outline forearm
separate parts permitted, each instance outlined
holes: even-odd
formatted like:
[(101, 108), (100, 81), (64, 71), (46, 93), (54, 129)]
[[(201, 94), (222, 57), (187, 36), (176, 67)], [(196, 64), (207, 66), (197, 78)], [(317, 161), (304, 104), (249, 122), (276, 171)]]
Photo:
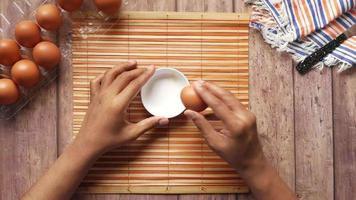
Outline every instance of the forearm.
[(277, 172), (264, 157), (254, 162), (252, 167), (244, 169), (239, 171), (241, 175), (244, 179), (250, 188), (252, 193), (256, 199), (261, 200), (295, 200), (296, 198), (293, 192), (286, 184), (277, 173)]
[(87, 173), (89, 169), (98, 157), (99, 153), (89, 149), (83, 144), (77, 141), (75, 141), (67, 147), (63, 153), (53, 165), (39, 181), (26, 193), (22, 199), (27, 200), (46, 200), (44, 199), (60, 200), (69, 199), (77, 188), (81, 181)]

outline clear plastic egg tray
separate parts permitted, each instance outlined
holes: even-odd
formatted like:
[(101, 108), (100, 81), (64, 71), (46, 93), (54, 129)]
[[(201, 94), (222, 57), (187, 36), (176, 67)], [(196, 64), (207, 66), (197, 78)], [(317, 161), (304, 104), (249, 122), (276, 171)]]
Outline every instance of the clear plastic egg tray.
[[(61, 11), (63, 24), (61, 25), (71, 24), (71, 15), (83, 15), (102, 20), (120, 20), (115, 16), (108, 16), (96, 9), (92, 1), (83, 1), (83, 4), (79, 10), (71, 13), (64, 10), (57, 4), (56, 0), (14, 0), (7, 3), (0, 3), (1, 8), (0, 13), (0, 39), (15, 39), (14, 33), (16, 24), (23, 20), (31, 20), (36, 22), (35, 16), (37, 8), (43, 4), (49, 3), (56, 4)], [(30, 102), (32, 98), (38, 94), (38, 91), (50, 84), (58, 77), (58, 66), (51, 70), (46, 70), (40, 66), (39, 66), (42, 77), (41, 81), (33, 88), (29, 89), (19, 86), (20, 94), (21, 92), (20, 98), (16, 103), (8, 105), (0, 105), (0, 120), (7, 120), (12, 118), (26, 106)], [(65, 37), (66, 44), (59, 46), (61, 53), (61, 62), (62, 62), (69, 58), (71, 53), (71, 33), (67, 33)], [(86, 24), (85, 26), (81, 27), (82, 37), (86, 37), (87, 33), (94, 33), (101, 27), (93, 24)], [(59, 31), (55, 32), (51, 32), (41, 28), (42, 38), (57, 43), (57, 34)], [(6, 66), (0, 65), (0, 78), (4, 77), (11, 78), (10, 74), (11, 66)], [(21, 47), (21, 54), (23, 58), (32, 59), (32, 49)], [(64, 66), (68, 68), (72, 66)]]

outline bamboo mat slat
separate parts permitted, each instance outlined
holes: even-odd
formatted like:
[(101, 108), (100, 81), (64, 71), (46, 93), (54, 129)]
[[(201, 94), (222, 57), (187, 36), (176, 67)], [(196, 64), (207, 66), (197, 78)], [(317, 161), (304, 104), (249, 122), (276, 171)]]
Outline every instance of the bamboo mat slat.
[[(87, 16), (74, 16), (73, 23), (72, 61), (73, 65), (73, 135), (78, 134), (89, 104), (90, 94), (89, 81), (119, 63), (132, 59), (136, 59), (141, 66), (154, 64), (158, 67), (171, 67), (182, 71), (190, 81), (202, 79), (212, 81), (229, 90), (247, 107), (249, 102), (248, 32), (248, 14), (217, 13), (125, 12), (120, 15), (120, 21), (116, 20), (100, 21)], [(112, 150), (101, 157), (94, 165), (81, 185), (79, 191), (86, 193), (236, 193), (248, 192), (248, 189), (241, 177), (207, 146), (202, 136), (193, 124), (182, 116), (171, 120), (169, 127), (156, 129), (151, 131), (123, 148)], [(131, 104), (128, 111), (130, 120), (136, 122), (150, 116), (143, 107), (138, 95)], [(222, 127), (222, 122), (215, 120), (211, 120), (212, 125), (217, 128)]]

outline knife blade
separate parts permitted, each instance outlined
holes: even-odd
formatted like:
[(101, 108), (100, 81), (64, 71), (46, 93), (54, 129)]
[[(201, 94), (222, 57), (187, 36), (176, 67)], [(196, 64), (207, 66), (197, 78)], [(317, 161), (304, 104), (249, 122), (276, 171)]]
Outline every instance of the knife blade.
[(341, 34), (333, 40), (310, 55), (296, 66), (297, 71), (301, 74), (303, 75), (310, 71), (314, 65), (323, 60), (324, 58), (338, 47), (340, 46), (340, 44), (350, 37), (356, 35), (356, 25), (354, 25), (345, 32)]

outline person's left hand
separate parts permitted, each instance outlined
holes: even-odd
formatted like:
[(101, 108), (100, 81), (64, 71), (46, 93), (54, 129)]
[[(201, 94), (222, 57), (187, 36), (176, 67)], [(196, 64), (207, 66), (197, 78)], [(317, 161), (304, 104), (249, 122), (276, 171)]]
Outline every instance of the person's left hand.
[(130, 103), (137, 94), (141, 88), (153, 74), (155, 70), (154, 65), (147, 68), (137, 68), (137, 63), (134, 61), (113, 68), (104, 74), (99, 76), (91, 82), (91, 101), (85, 119), (82, 124), (82, 127), (75, 141), (86, 147), (89, 147), (98, 153), (102, 153), (113, 148), (122, 146), (124, 144), (134, 140), (147, 131), (158, 125), (165, 125), (169, 122), (167, 118), (159, 117), (151, 117), (143, 120), (137, 123), (132, 123), (127, 120), (127, 109)]

